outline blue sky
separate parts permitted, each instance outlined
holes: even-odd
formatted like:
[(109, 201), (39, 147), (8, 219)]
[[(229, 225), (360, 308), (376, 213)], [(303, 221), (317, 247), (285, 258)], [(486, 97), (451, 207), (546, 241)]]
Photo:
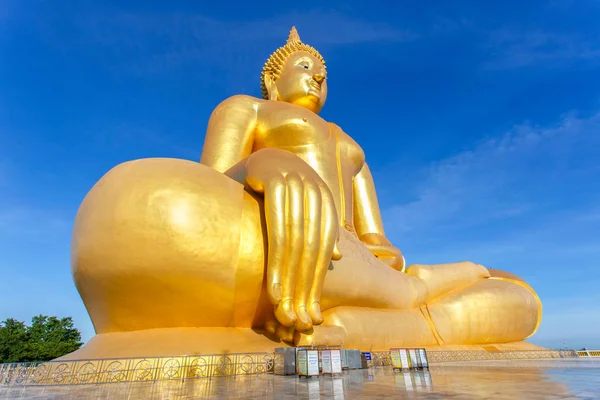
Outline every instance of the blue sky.
[(600, 77), (600, 3), (596, 1), (533, 1), (509, 4), (471, 1), (413, 3), (376, 1), (328, 2), (326, 6), (276, 2), (222, 2), (140, 1), (50, 1), (2, 0), (0, 16), (0, 320), (10, 317), (26, 320), (39, 313), (74, 317), (86, 340), (94, 331), (72, 282), (69, 255), (72, 224), (79, 204), (92, 185), (112, 166), (131, 159), (160, 156), (199, 160), (209, 113), (221, 101), (237, 92), (259, 96), (259, 74), (267, 55), (284, 43), (291, 25), (296, 25), (303, 40), (319, 49), (327, 61), (330, 94), (321, 116), (339, 124), (364, 148), (377, 185), (388, 235), (404, 252), (409, 263), (433, 263), (469, 260), (519, 274), (538, 290), (545, 307), (541, 330), (530, 341), (548, 347), (600, 347), (600, 240)]

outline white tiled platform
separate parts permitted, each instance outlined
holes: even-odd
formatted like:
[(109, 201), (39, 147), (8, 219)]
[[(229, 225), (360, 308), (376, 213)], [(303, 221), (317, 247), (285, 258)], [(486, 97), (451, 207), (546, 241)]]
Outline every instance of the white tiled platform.
[(586, 359), (563, 359), (559, 360), (532, 360), (460, 362), (432, 365), (430, 371), (408, 372), (395, 372), (389, 367), (383, 367), (345, 372), (342, 376), (305, 379), (292, 376), (259, 375), (173, 381), (60, 386), (0, 388), (0, 398), (15, 399), (21, 398), (40, 399), (197, 399), (207, 398), (234, 399), (399, 399), (559, 399), (600, 399), (600, 360)]

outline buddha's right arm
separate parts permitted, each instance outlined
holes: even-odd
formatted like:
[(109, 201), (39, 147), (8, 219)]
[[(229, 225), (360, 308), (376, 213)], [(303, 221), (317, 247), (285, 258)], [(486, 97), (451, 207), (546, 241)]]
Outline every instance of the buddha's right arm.
[(210, 117), (206, 133), (204, 145), (200, 163), (208, 166), (223, 173), (248, 156), (252, 153), (258, 110), (258, 99), (242, 95), (238, 95), (227, 99), (217, 106)]
[(275, 308), (275, 316), (282, 325), (304, 331), (323, 322), (319, 303), (324, 280), (330, 261), (341, 257), (336, 245), (338, 236), (337, 217), (333, 197), (329, 189), (315, 171), (299, 157), (285, 150), (268, 148), (253, 152), (255, 131), (257, 123), (260, 100), (245, 96), (235, 96), (225, 101), (216, 108), (209, 121), (201, 163), (214, 169), (245, 185), (246, 189), (263, 196), (266, 225), (265, 235), (268, 242), (267, 263), (267, 292)]

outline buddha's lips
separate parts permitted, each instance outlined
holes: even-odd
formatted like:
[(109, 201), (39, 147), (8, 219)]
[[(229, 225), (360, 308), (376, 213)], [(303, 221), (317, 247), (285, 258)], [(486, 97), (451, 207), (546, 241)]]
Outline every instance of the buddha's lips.
[(321, 84), (314, 80), (311, 80), (309, 83), (312, 87), (320, 91), (321, 89)]

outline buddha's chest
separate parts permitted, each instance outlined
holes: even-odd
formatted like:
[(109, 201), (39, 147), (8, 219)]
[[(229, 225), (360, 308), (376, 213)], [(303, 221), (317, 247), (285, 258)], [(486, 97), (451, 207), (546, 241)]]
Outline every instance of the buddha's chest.
[(326, 121), (314, 113), (301, 107), (282, 103), (273, 103), (271, 108), (261, 116), (256, 132), (255, 151), (261, 148), (281, 148), (296, 154), (305, 160), (317, 170), (334, 168), (339, 163), (345, 175), (352, 177), (361, 169), (364, 162), (364, 153), (358, 144), (338, 127)]
[(273, 102), (262, 114), (257, 127), (257, 135), (256, 139), (261, 146), (266, 147), (286, 148), (318, 144), (322, 144), (326, 142), (330, 139), (331, 135), (330, 125), (324, 120), (316, 114), (304, 108), (284, 103), (277, 103)]

